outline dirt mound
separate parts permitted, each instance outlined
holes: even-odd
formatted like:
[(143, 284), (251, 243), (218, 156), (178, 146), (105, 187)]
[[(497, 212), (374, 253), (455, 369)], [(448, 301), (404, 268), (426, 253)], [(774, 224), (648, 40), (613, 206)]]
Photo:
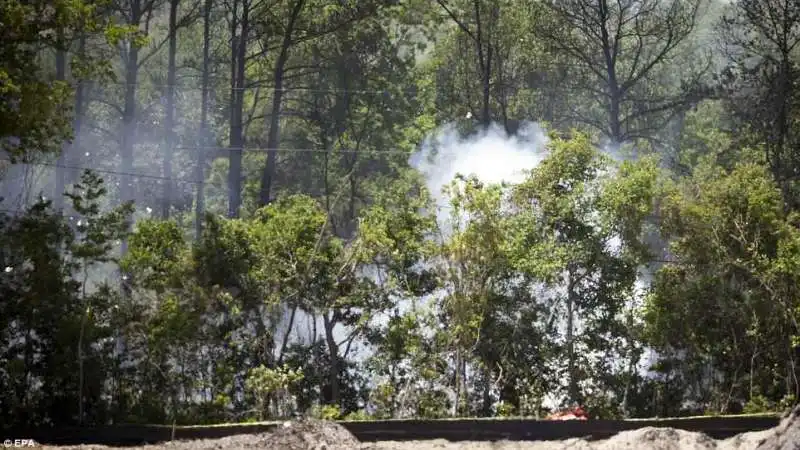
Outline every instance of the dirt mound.
[(493, 443), (485, 442), (449, 442), (445, 441), (379, 442), (369, 445), (362, 445), (361, 450), (514, 450), (696, 450), (800, 450), (800, 406), (799, 406), (775, 428), (755, 432), (743, 433), (731, 438), (717, 441), (706, 434), (671, 428), (648, 427), (622, 432), (608, 439), (590, 442), (577, 438), (560, 441), (518, 442), (502, 441)]
[(705, 434), (670, 428), (645, 427), (644, 428), (622, 432), (607, 440), (595, 443), (594, 448), (600, 450), (624, 449), (671, 450), (699, 450), (716, 449), (716, 441)]
[(730, 438), (724, 440), (718, 441), (718, 450), (754, 450), (768, 437), (772, 436), (774, 433), (774, 429), (768, 429), (766, 430), (742, 433)]
[(784, 418), (781, 422), (766, 438), (755, 450), (800, 450), (800, 405), (797, 405), (788, 416)]
[(359, 447), (360, 443), (347, 429), (333, 422), (306, 419), (306, 420), (286, 422), (278, 427), (273, 433), (266, 435), (263, 444), (264, 448), (272, 450), (351, 450)]

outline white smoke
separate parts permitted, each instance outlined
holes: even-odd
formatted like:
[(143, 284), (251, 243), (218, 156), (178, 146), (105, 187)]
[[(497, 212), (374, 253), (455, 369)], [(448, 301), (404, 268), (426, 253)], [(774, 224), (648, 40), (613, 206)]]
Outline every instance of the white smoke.
[[(508, 135), (503, 128), (495, 124), (483, 131), (465, 137), (454, 124), (443, 126), (430, 135), (422, 144), (421, 149), (410, 157), (409, 164), (423, 174), (429, 191), (436, 205), (438, 222), (448, 235), (450, 217), (449, 200), (442, 190), (458, 175), (475, 176), (485, 184), (502, 183), (514, 184), (523, 181), (529, 171), (535, 169), (547, 156), (548, 139), (543, 129), (536, 123), (527, 122), (514, 137)], [(636, 279), (633, 296), (628, 307), (639, 307), (649, 283), (648, 277), (640, 271)], [(601, 150), (616, 163), (636, 159), (636, 155), (627, 155), (617, 146), (604, 145)], [(610, 252), (615, 253), (621, 251), (622, 243), (618, 236), (612, 236), (606, 244)], [(617, 170), (614, 163), (604, 169), (602, 175), (614, 176)], [(559, 402), (555, 396), (548, 396), (545, 400), (545, 406), (554, 407)], [(576, 332), (582, 327), (582, 318), (576, 317)], [(550, 292), (558, 292), (564, 286), (549, 287)], [(640, 363), (639, 371), (643, 376), (645, 364)]]
[(412, 155), (409, 161), (410, 165), (418, 170), (425, 176), (427, 187), (433, 198), (438, 209), (437, 213), (440, 223), (446, 222), (448, 215), (448, 200), (441, 191), (443, 187), (450, 184), (458, 174), (466, 176), (474, 175), (484, 183), (517, 183), (522, 181), (526, 175), (526, 171), (536, 168), (546, 155), (547, 136), (541, 127), (537, 124), (530, 122), (521, 127), (515, 136), (509, 136), (502, 127), (495, 124), (487, 129), (469, 137), (463, 137), (454, 124), (441, 127), (423, 142), (421, 150)]

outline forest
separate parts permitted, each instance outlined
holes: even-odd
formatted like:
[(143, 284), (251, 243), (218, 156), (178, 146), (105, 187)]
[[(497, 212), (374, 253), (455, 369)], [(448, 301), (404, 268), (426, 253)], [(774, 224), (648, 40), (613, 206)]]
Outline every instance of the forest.
[(662, 417), (780, 411), (798, 403), (800, 379), (800, 1), (786, 0), (0, 0), (0, 423), (8, 428), (129, 423), (198, 424), (271, 420), (300, 414), (329, 419), (485, 417), (542, 417), (556, 408), (579, 404), (594, 418)]

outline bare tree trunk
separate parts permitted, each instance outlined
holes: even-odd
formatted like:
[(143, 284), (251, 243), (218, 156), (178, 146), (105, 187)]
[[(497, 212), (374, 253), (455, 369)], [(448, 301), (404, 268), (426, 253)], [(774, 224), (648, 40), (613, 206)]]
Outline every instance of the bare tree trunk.
[[(778, 107), (777, 124), (777, 134), (775, 142), (776, 149), (774, 155), (774, 172), (780, 181), (780, 186), (783, 198), (789, 200), (791, 195), (790, 191), (792, 178), (798, 174), (792, 173), (794, 168), (786, 160), (785, 156), (790, 156), (791, 150), (789, 150), (787, 143), (790, 137), (790, 121), (792, 116), (791, 105), (791, 100), (794, 99), (792, 89), (793, 82), (791, 74), (792, 67), (792, 63), (788, 52), (783, 52), (781, 62), (779, 83), (780, 99)], [(787, 211), (792, 201), (787, 201), (786, 209)]]
[(289, 320), (286, 331), (285, 331), (281, 345), (280, 352), (278, 356), (276, 366), (281, 366), (283, 362), (288, 345), (292, 330), (293, 330), (296, 314), (299, 309), (297, 305), (293, 306), (291, 311)]
[(207, 150), (210, 146), (210, 134), (208, 122), (210, 69), (210, 17), (213, 4), (211, 0), (205, 0), (203, 16), (203, 50), (202, 83), (201, 118), (200, 131), (200, 138), (201, 144), (196, 156), (195, 178), (198, 184), (197, 187), (195, 207), (195, 235), (198, 240), (201, 237), (203, 228), (203, 216), (205, 208), (204, 190), (205, 166), (207, 159)]
[(295, 0), (284, 34), (280, 52), (277, 59), (274, 72), (274, 86), (267, 143), (267, 162), (262, 172), (260, 196), (260, 205), (267, 205), (271, 200), (271, 192), (277, 161), (277, 148), (279, 144), (280, 117), (283, 95), (283, 89), (285, 66), (288, 59), (296, 22), (305, 4), (305, 0)]
[(623, 415), (626, 419), (630, 417), (629, 404), (629, 399), (632, 386), (632, 382), (635, 372), (636, 366), (634, 345), (632, 341), (629, 344), (629, 349), (630, 353), (628, 356), (628, 364), (627, 371), (625, 375), (625, 381), (623, 394), (623, 398), (621, 404), (621, 408)]
[[(482, 0), (473, 0), (476, 24), (476, 37), (475, 42), (478, 60), (481, 73), (482, 89), (481, 123), (485, 130), (491, 125), (491, 111), (490, 107), (491, 97), (491, 78), (492, 70), (493, 46), (491, 40), (491, 36), (485, 36), (486, 32), (486, 28), (482, 22), (481, 17), (481, 4)], [(486, 49), (483, 48), (484, 40), (486, 43)], [(492, 6), (493, 10), (498, 7)]]
[(607, 83), (609, 99), (609, 134), (612, 140), (612, 145), (617, 145), (621, 143), (623, 139), (620, 120), (620, 106), (621, 96), (616, 74), (616, 60), (617, 54), (613, 49), (610, 36), (607, 27), (609, 19), (609, 12), (606, 0), (602, 0), (598, 2), (600, 17), (600, 28), (607, 78)]
[(334, 311), (333, 317), (329, 317), (327, 313), (323, 315), (326, 342), (328, 347), (330, 363), (329, 372), (329, 382), (331, 390), (331, 396), (330, 403), (333, 405), (339, 405), (340, 401), (339, 373), (340, 369), (340, 364), (337, 344), (333, 333), (336, 323)]
[[(129, 39), (125, 62), (125, 94), (122, 129), (122, 143), (120, 151), (121, 164), (119, 169), (122, 173), (120, 181), (120, 199), (123, 203), (134, 200), (132, 173), (133, 172), (134, 144), (136, 136), (136, 93), (138, 74), (138, 48)], [(131, 0), (131, 19), (128, 24), (138, 29), (142, 14), (140, 0)], [(122, 254), (127, 253), (127, 240), (122, 241)]]
[(84, 380), (85, 376), (84, 363), (84, 354), (83, 350), (84, 346), (84, 337), (86, 325), (86, 316), (88, 315), (88, 311), (84, 311), (81, 321), (78, 342), (78, 353), (79, 373), (78, 400), (79, 414), (78, 421), (79, 425), (83, 425), (84, 415)]
[(464, 417), (468, 416), (470, 414), (469, 409), (469, 387), (467, 373), (467, 359), (462, 357), (461, 366), (461, 380), (463, 396), (464, 401), (462, 402), (461, 411), (461, 416)]
[(484, 383), (482, 397), (482, 415), (486, 417), (491, 417), (491, 408), (492, 404), (491, 399), (491, 387), (492, 371), (487, 364), (483, 369), (483, 373)]
[(576, 371), (574, 344), (574, 310), (576, 298), (576, 294), (575, 290), (576, 286), (574, 269), (568, 269), (567, 294), (567, 324), (566, 335), (567, 347), (568, 369), (568, 388), (569, 398), (571, 402), (578, 401), (579, 394)]
[(231, 126), (229, 146), (229, 172), (228, 176), (229, 194), (229, 204), (228, 217), (238, 217), (242, 201), (241, 197), (242, 189), (242, 162), (244, 142), (243, 127), (243, 107), (245, 67), (245, 61), (249, 28), (249, 0), (241, 0), (242, 11), (239, 36), (236, 35), (237, 21), (236, 17), (238, 0), (234, 0), (233, 7), (234, 19), (232, 23), (232, 84), (231, 107)]
[[(82, 133), (84, 114), (86, 107), (86, 95), (88, 90), (87, 82), (83, 80), (78, 80), (75, 95), (75, 100), (73, 124), (73, 139), (64, 155), (64, 159), (65, 165), (71, 165), (75, 163), (76, 152), (80, 152), (81, 147)], [(65, 183), (69, 185), (75, 183), (78, 178), (78, 171), (71, 168), (66, 171)], [(86, 45), (86, 35), (81, 35), (78, 46), (78, 54), (83, 55)]]
[(481, 102), (480, 125), (485, 131), (491, 125), (491, 77), (493, 70), (493, 61), (495, 49), (492, 39), (492, 31), (499, 17), (500, 7), (497, 2), (488, 2), (490, 10), (487, 24), (484, 19), (483, 12), (484, 0), (472, 0), (472, 17), (475, 22), (474, 30), (464, 21), (458, 15), (446, 0), (437, 0), (438, 4), (445, 10), (448, 15), (468, 37), (475, 46), (475, 55), (477, 60), (479, 76), (481, 81)]
[(166, 146), (163, 161), (163, 175), (165, 179), (163, 188), (162, 209), (161, 214), (163, 218), (169, 218), (173, 194), (173, 183), (172, 179), (173, 175), (173, 158), (175, 143), (175, 92), (176, 74), (177, 30), (177, 12), (180, 0), (170, 0), (169, 25), (169, 47), (168, 54), (167, 93), (164, 129)]
[[(55, 210), (62, 211), (64, 204), (65, 178), (65, 167), (66, 153), (69, 148), (69, 144), (65, 143), (62, 148), (58, 158), (55, 170), (55, 179), (53, 197)], [(56, 79), (59, 81), (66, 81), (66, 58), (67, 60), (66, 50), (62, 49), (58, 49), (56, 53)]]
[(453, 412), (453, 417), (458, 417), (461, 406), (462, 388), (461, 390), (462, 382), (461, 377), (462, 373), (461, 369), (462, 361), (461, 351), (459, 347), (456, 352), (454, 368), (455, 388), (455, 396)]

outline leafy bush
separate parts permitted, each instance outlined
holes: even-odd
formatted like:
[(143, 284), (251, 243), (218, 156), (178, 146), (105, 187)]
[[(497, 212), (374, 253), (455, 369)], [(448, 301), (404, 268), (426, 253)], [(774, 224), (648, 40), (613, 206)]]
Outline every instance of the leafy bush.
[(371, 420), (372, 418), (365, 410), (361, 409), (350, 413), (344, 417), (344, 420), (354, 421), (367, 420)]
[(515, 409), (514, 405), (503, 401), (500, 401), (495, 407), (496, 412), (496, 416), (501, 417), (512, 417), (515, 413)]
[(315, 405), (311, 410), (308, 415), (313, 418), (323, 420), (338, 420), (341, 416), (341, 411), (338, 405)]
[(775, 404), (762, 395), (755, 395), (743, 406), (743, 412), (747, 414), (770, 412), (775, 410)]

